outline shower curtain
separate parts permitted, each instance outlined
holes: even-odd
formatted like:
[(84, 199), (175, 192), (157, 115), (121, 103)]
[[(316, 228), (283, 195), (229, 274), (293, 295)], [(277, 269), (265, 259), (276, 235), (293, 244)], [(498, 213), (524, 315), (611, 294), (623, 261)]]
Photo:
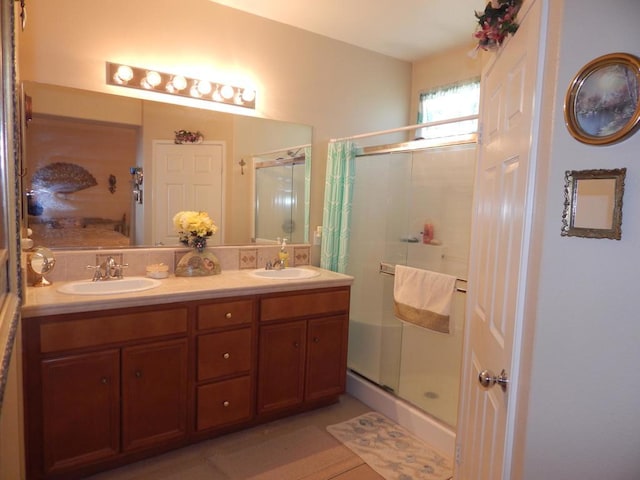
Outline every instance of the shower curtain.
[(357, 146), (352, 142), (348, 140), (329, 143), (325, 185), (325, 194), (323, 214), (323, 239), (321, 247), (320, 267), (342, 273), (346, 270), (348, 255), (348, 244), (350, 231), (351, 209), (355, 171), (355, 158), (357, 151)]

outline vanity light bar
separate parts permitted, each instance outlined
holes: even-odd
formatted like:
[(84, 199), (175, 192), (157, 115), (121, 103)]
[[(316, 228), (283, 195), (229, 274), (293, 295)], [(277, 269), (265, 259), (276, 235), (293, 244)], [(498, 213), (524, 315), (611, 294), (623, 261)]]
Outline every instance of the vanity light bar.
[(254, 109), (255, 105), (256, 91), (251, 89), (186, 77), (181, 75), (170, 74), (142, 68), (108, 62), (106, 62), (106, 78), (107, 84), (151, 91), (161, 93), (205, 100), (220, 103)]

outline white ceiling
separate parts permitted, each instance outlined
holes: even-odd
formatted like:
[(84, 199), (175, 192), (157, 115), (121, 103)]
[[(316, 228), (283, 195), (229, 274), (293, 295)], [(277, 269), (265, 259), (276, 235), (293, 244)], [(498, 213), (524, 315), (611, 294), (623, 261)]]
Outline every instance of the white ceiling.
[(217, 3), (338, 40), (403, 60), (413, 61), (445, 49), (470, 43), (476, 24), (474, 11), (483, 10), (486, 0), (210, 0)]

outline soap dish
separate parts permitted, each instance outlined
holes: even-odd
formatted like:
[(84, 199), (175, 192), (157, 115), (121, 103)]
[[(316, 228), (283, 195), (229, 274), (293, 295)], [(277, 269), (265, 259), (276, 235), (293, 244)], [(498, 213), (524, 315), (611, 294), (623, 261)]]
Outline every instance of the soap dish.
[(160, 279), (166, 278), (169, 276), (168, 269), (168, 265), (162, 263), (157, 264), (151, 264), (146, 267), (146, 275), (151, 278)]

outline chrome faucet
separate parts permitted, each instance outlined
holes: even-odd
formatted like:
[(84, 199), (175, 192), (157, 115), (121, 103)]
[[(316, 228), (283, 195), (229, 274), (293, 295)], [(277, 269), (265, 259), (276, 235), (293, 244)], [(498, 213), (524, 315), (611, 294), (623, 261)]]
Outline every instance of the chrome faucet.
[(286, 265), (285, 264), (284, 260), (277, 258), (279, 259), (275, 259), (272, 261), (268, 260), (265, 266), (265, 270), (280, 270), (284, 269)]
[(278, 270), (280, 270), (285, 269), (286, 265), (284, 260), (277, 258), (279, 259), (274, 259), (273, 264), (273, 269)]
[(103, 263), (93, 266), (88, 264), (87, 268), (95, 271), (92, 280), (93, 282), (114, 279), (119, 279), (123, 278), (123, 269), (129, 266), (126, 264), (118, 264), (113, 256), (108, 256)]

